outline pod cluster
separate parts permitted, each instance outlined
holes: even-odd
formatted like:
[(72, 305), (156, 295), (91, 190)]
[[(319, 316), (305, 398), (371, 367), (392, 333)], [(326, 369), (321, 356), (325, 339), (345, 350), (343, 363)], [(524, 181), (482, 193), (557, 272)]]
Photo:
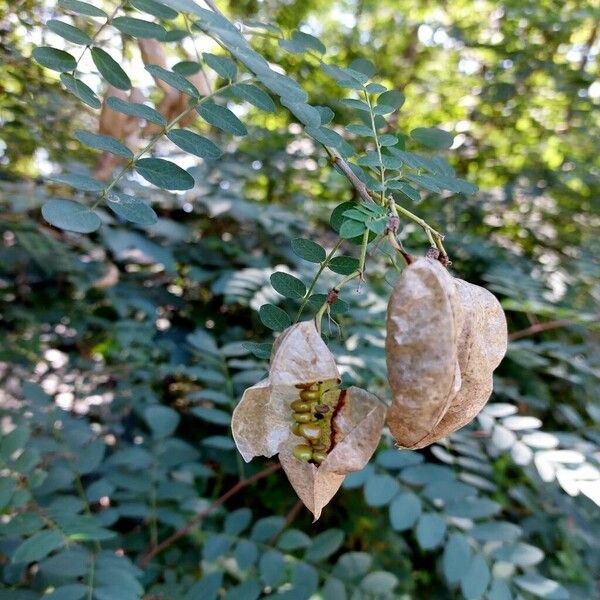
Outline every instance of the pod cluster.
[(293, 449), (293, 456), (299, 460), (320, 464), (324, 461), (331, 446), (331, 423), (333, 412), (332, 408), (324, 400), (325, 389), (324, 382), (298, 384), (294, 386), (300, 390), (299, 399), (291, 403), (292, 415), (294, 422), (292, 426), (292, 432), (297, 436), (304, 438), (305, 443), (296, 445)]

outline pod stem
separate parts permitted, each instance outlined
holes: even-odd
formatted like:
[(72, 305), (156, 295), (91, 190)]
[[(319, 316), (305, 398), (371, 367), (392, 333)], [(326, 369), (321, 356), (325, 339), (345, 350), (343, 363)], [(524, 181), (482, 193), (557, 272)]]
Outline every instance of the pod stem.
[(331, 289), (325, 301), (321, 306), (315, 316), (315, 324), (318, 332), (321, 333), (321, 324), (324, 314), (329, 310), (331, 305), (336, 301), (342, 288), (350, 282), (357, 278), (363, 279), (364, 277), (367, 249), (369, 242), (370, 229), (365, 229), (362, 237), (359, 264), (357, 270), (346, 276)]

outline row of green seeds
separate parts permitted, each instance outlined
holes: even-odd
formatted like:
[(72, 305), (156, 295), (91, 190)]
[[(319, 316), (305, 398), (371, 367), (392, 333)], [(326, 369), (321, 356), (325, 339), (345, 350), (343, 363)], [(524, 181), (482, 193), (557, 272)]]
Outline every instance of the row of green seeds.
[(295, 422), (291, 429), (294, 434), (305, 439), (306, 443), (300, 444), (294, 447), (293, 452), (294, 457), (300, 460), (320, 464), (325, 460), (330, 443), (325, 430), (330, 429), (323, 426), (331, 420), (332, 415), (329, 406), (321, 403), (323, 393), (321, 381), (315, 383), (301, 384), (295, 385), (300, 390), (300, 399), (292, 402), (293, 418)]

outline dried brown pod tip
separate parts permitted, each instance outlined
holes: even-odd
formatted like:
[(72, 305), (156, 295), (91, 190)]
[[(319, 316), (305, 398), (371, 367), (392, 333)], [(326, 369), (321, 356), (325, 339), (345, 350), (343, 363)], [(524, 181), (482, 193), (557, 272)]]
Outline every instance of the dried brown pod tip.
[(388, 424), (398, 443), (403, 447), (420, 448), (439, 440), (467, 424), (476, 416), (487, 401), (492, 391), (492, 373), (505, 355), (507, 344), (507, 329), (504, 313), (497, 299), (485, 289), (452, 277), (438, 261), (431, 258), (421, 258), (405, 269), (394, 289), (388, 307), (386, 350), (389, 380), (393, 395), (393, 401), (388, 416)]
[(317, 331), (314, 320), (294, 325), (281, 334), (274, 345), (268, 378), (246, 390), (232, 417), (232, 431), (238, 449), (247, 462), (259, 455), (270, 457), (277, 454), (289, 480), (300, 498), (317, 520), (323, 508), (335, 494), (348, 473), (362, 469), (367, 463), (378, 445), (385, 418), (385, 406), (374, 396), (359, 388), (338, 389), (339, 374), (334, 358)]

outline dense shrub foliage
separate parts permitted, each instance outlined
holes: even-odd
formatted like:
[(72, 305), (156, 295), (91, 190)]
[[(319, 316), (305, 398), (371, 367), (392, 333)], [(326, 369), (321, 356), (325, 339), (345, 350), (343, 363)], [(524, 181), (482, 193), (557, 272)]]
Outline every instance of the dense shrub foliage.
[[(597, 10), (574, 2), (275, 1), (219, 3), (227, 18), (190, 0), (133, 0), (122, 2), (1, 2), (0, 169), (0, 287), (2, 296), (0, 542), (1, 599), (191, 600), (431, 598), (550, 599), (598, 597), (600, 562), (600, 434), (598, 326), (598, 138)], [(406, 252), (423, 255), (431, 243), (449, 254), (455, 274), (493, 290), (507, 311), (511, 341), (490, 402), (472, 425), (422, 451), (397, 450), (387, 433), (369, 466), (349, 476), (318, 522), (312, 523), (274, 461), (243, 462), (232, 441), (229, 418), (244, 389), (264, 376), (273, 335), (298, 317), (322, 316), (322, 332), (343, 373), (343, 385), (356, 384), (388, 400), (384, 352), (387, 296), (403, 261), (384, 235), (393, 209), (399, 212), (398, 238)], [(133, 130), (97, 130), (102, 101), (112, 109), (110, 127), (121, 114), (132, 118)], [(165, 67), (141, 57), (157, 47), (165, 49)], [(339, 300), (330, 306), (324, 294), (342, 281)], [(147, 96), (145, 103), (128, 95), (132, 80)], [(204, 91), (189, 82), (203, 72)], [(165, 99), (183, 103), (170, 115)]]

